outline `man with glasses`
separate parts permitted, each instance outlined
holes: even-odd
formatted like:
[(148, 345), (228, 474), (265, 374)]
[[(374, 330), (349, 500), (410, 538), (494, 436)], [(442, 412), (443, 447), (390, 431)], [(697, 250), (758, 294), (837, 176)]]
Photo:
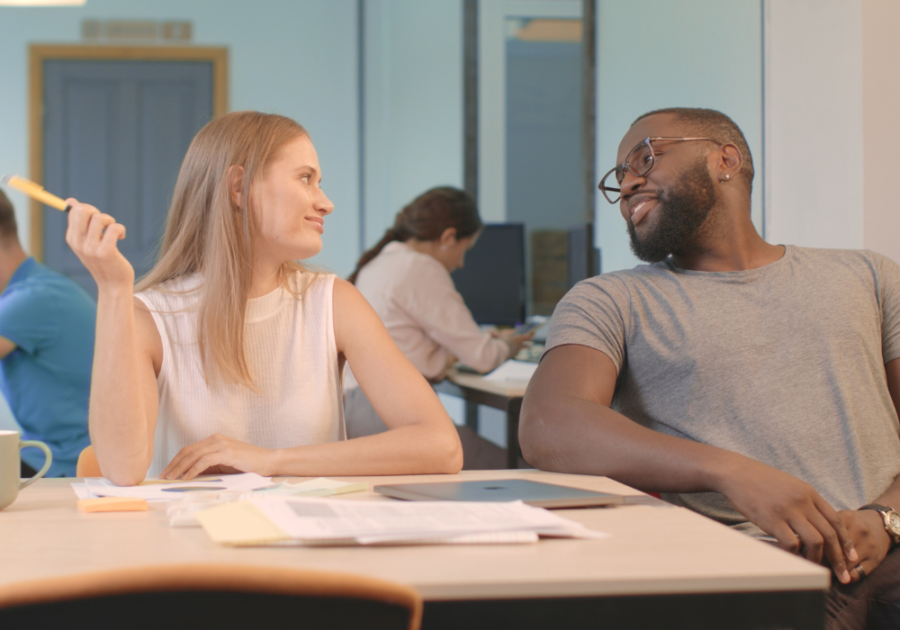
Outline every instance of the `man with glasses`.
[(832, 567), (837, 580), (828, 600), (829, 627), (900, 627), (900, 553), (894, 552), (900, 533), (900, 451), (896, 401), (900, 401), (900, 266), (873, 252), (812, 249), (769, 244), (760, 237), (751, 220), (752, 158), (742, 132), (726, 115), (710, 110), (675, 108), (651, 112), (636, 120), (620, 144), (616, 167), (602, 178), (600, 188), (609, 203), (618, 203), (636, 255), (650, 264), (585, 280), (570, 291), (554, 312), (544, 357), (529, 385), (522, 407), (520, 440), (526, 460), (542, 469), (608, 476), (644, 490), (661, 492), (666, 499)]

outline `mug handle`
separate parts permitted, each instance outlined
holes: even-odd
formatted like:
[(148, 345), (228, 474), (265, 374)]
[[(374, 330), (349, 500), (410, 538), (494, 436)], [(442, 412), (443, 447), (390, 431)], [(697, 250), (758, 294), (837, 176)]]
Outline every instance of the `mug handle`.
[(49, 448), (45, 443), (38, 441), (20, 441), (19, 445), (19, 449), (26, 447), (36, 447), (41, 449), (45, 455), (45, 462), (42, 468), (30, 479), (21, 483), (19, 489), (23, 489), (45, 475), (52, 462), (52, 454)]

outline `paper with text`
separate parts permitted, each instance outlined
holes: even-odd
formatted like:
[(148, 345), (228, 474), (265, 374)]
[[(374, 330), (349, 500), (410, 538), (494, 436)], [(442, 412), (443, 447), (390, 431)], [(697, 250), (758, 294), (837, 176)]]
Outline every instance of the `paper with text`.
[(254, 490), (274, 485), (270, 478), (263, 477), (255, 473), (243, 473), (230, 475), (218, 475), (209, 479), (197, 478), (188, 482), (181, 481), (135, 486), (117, 486), (105, 478), (96, 479), (90, 478), (84, 482), (89, 493), (101, 497), (107, 496), (143, 498), (149, 500), (171, 500), (180, 499), (191, 493), (198, 492), (216, 492), (240, 490)]
[(360, 544), (372, 544), (427, 539), (445, 539), (468, 535), (509, 532), (529, 532), (545, 536), (588, 538), (601, 538), (607, 535), (593, 531), (541, 508), (535, 508), (519, 502), (490, 503), (436, 502), (341, 501), (309, 498), (271, 497), (254, 497), (251, 502), (278, 528), (294, 539), (316, 541), (354, 541)]

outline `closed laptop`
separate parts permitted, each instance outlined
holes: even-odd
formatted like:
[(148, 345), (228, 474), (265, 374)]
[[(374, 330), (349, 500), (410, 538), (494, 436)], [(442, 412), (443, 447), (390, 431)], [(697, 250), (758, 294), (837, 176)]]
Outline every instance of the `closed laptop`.
[(548, 508), (594, 507), (621, 504), (625, 500), (622, 496), (545, 483), (519, 479), (500, 480), (402, 484), (374, 486), (374, 491), (393, 498), (416, 501), (455, 501), (486, 502), (521, 501), (532, 506)]

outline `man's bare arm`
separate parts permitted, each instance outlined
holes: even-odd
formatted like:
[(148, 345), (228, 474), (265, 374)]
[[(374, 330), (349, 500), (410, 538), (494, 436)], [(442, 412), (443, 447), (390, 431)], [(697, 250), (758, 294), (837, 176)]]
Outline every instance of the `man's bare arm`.
[(585, 346), (568, 345), (555, 348), (546, 354), (530, 382), (523, 402), (520, 425), (520, 442), (525, 459), (541, 469), (573, 473), (605, 475), (632, 486), (649, 491), (684, 492), (721, 492), (742, 515), (778, 540), (783, 548), (797, 553), (804, 546), (806, 557), (817, 562), (827, 555), (840, 581), (850, 582), (846, 560), (856, 564), (857, 555), (841, 519), (833, 509), (810, 485), (782, 472), (739, 454), (696, 442), (666, 435), (641, 426), (610, 408), (617, 376), (613, 361), (603, 353)]
[(609, 476), (635, 487), (652, 491), (695, 492), (710, 490), (713, 484), (710, 475), (711, 470), (724, 465), (724, 461), (715, 466), (709, 459), (728, 459), (728, 453), (693, 442), (675, 438), (644, 428), (610, 408), (616, 383), (616, 369), (611, 359), (603, 353), (585, 346), (569, 345), (555, 348), (545, 355), (530, 383), (523, 402), (520, 425), (520, 441), (525, 460), (545, 470)]

